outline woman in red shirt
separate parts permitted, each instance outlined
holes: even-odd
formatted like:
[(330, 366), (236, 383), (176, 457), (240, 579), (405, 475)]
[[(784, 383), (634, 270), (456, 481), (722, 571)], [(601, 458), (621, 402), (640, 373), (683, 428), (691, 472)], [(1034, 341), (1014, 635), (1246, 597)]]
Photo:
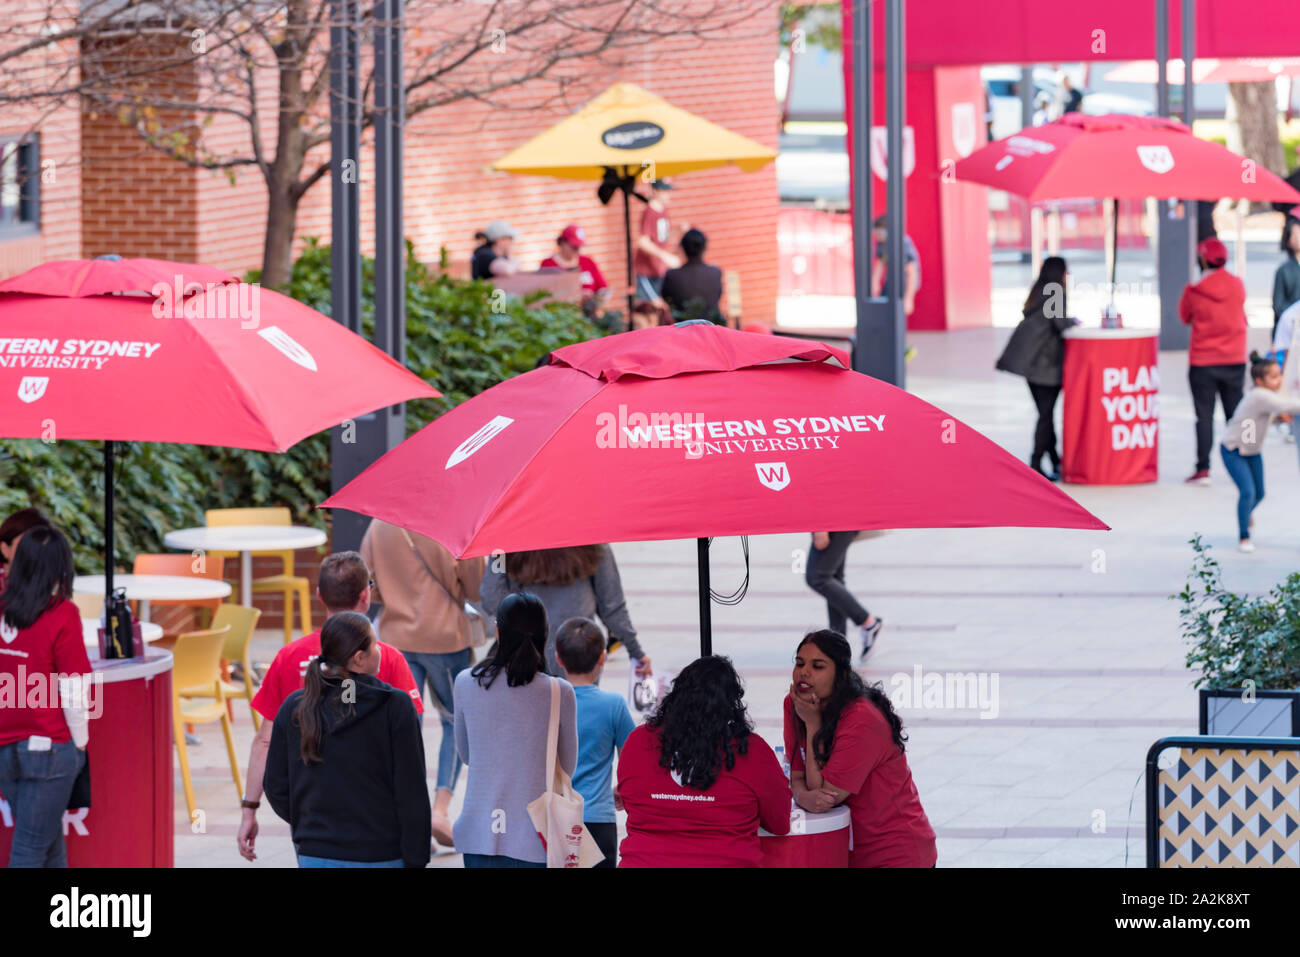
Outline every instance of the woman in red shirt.
[(923, 809), (904, 754), (906, 735), (889, 699), (879, 686), (868, 686), (852, 667), (852, 653), (847, 639), (836, 631), (822, 630), (807, 634), (796, 650), (791, 689), (784, 702), (784, 734), (786, 753), (791, 766), (791, 786), (798, 805), (817, 814), (843, 803), (850, 809), (853, 838), (850, 867), (934, 867), (937, 858), (935, 836)]
[(11, 806), (14, 828), (9, 867), (66, 867), (66, 852), (61, 823), (77, 777), (85, 763), (88, 726), (84, 686), (92, 672), (83, 641), (80, 614), (71, 600), (74, 570), (70, 548), (62, 533), (46, 525), (27, 530), (16, 550), (0, 601), (0, 791)]
[(719, 656), (697, 659), (680, 673), (656, 712), (628, 736), (619, 760), (617, 795), (628, 815), (627, 836), (621, 846), (620, 867), (758, 867), (762, 862), (758, 826), (780, 836), (789, 832), (791, 803), (789, 786), (771, 747), (754, 730), (743, 701), (743, 686), (729, 659)]

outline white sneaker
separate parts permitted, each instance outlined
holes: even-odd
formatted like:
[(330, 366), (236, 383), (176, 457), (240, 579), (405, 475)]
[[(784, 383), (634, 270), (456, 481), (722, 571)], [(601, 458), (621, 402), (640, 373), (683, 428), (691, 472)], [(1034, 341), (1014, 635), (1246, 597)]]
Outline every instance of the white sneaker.
[(1238, 549), (1244, 553), (1253, 553), (1256, 549), (1254, 545), (1250, 540), (1239, 542)]

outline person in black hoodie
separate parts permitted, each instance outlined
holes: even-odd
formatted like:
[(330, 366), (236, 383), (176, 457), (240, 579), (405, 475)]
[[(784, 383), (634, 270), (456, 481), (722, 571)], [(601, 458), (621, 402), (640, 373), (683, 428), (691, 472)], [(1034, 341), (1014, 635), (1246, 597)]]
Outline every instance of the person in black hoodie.
[(1286, 258), (1276, 271), (1273, 288), (1272, 301), (1274, 316), (1274, 334), (1276, 335), (1279, 320), (1283, 312), (1300, 299), (1300, 219), (1288, 216), (1284, 224), (1280, 248), (1286, 254)]
[[(1052, 256), (1046, 259), (1023, 307), (1023, 318), (1013, 333), (996, 365), (997, 369), (1026, 377), (1038, 413), (1033, 449), (1029, 461), (1031, 468), (1053, 481), (1060, 479), (1060, 461), (1054, 424), (1054, 408), (1062, 386), (1064, 351), (1063, 331), (1075, 323), (1067, 316), (1066, 299), (1067, 266), (1063, 257)], [(1041, 460), (1044, 454), (1050, 457), (1052, 473), (1043, 471)]]
[(375, 678), (380, 662), (378, 643), (367, 617), (353, 611), (333, 615), (321, 630), (321, 656), (308, 664), (304, 689), (291, 693), (279, 710), (273, 726), (264, 779), (264, 791), (274, 811), (289, 824), (300, 867), (426, 867), (430, 859), (432, 831), (424, 752), (418, 716), (408, 695)]

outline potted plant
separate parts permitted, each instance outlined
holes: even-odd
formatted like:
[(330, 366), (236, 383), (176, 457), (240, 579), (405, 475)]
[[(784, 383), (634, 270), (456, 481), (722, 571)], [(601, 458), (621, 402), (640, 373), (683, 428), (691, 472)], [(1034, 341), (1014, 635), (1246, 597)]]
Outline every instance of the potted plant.
[(1230, 692), (1248, 706), (1259, 696), (1292, 698), (1300, 696), (1300, 574), (1295, 571), (1264, 594), (1253, 596), (1228, 590), (1223, 584), (1220, 564), (1210, 555), (1210, 548), (1199, 535), (1190, 540), (1195, 555), (1184, 590), (1170, 597), (1179, 602), (1180, 633), (1189, 646), (1185, 664), (1199, 673), (1193, 687), (1202, 689), (1202, 732), (1206, 730), (1205, 712), (1207, 694)]

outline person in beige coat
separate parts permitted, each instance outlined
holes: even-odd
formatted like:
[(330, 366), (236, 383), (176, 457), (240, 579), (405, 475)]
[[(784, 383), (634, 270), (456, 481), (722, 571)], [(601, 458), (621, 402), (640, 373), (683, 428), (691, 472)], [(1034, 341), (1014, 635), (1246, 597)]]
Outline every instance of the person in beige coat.
[(454, 844), (448, 809), (462, 763), (455, 750), (453, 689), (456, 675), (471, 665), (471, 627), (463, 608), (466, 601), (479, 601), (485, 566), (483, 557), (458, 561), (442, 545), (426, 537), (375, 519), (367, 529), (360, 550), (371, 571), (384, 608), (375, 628), (383, 641), (402, 652), (419, 688), (428, 685), (432, 704), (438, 709), (442, 727), (432, 824), (433, 834), (438, 843), (450, 847)]

